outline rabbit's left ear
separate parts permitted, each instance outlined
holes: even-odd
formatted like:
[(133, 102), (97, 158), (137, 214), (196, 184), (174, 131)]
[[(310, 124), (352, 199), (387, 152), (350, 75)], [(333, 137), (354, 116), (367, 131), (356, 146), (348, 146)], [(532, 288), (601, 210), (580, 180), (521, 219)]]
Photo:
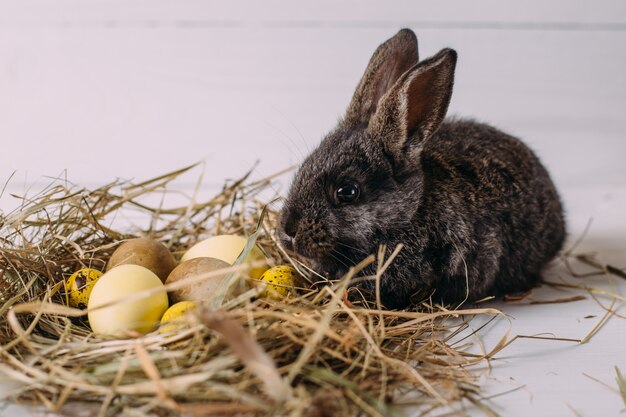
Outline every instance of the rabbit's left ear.
[(444, 49), (433, 57), (423, 61), (416, 65), (403, 75), (388, 93), (382, 98), (374, 115), (368, 127), (368, 131), (382, 140), (385, 151), (398, 160), (408, 157), (410, 149), (420, 149), (424, 141), (434, 133), (445, 117), (452, 93), (457, 53), (451, 49)]
[(394, 84), (403, 74), (418, 62), (418, 48), (417, 39), (413, 31), (409, 29), (403, 29), (378, 47), (371, 58), (363, 76), (356, 89), (343, 121), (350, 125), (368, 124), (378, 105), (380, 99)]

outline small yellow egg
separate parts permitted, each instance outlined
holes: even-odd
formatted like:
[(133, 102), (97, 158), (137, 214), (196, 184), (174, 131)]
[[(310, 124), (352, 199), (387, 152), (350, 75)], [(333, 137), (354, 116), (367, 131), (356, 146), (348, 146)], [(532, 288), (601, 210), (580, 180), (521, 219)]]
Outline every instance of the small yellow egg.
[(262, 295), (270, 298), (279, 300), (287, 296), (289, 292), (293, 287), (297, 277), (297, 273), (293, 267), (286, 265), (279, 265), (281, 266), (276, 266), (269, 269), (260, 277), (260, 280), (268, 283), (266, 289)]
[(72, 307), (83, 309), (87, 307), (89, 298), (93, 288), (98, 279), (104, 274), (101, 271), (90, 268), (82, 268), (71, 275), (64, 283), (65, 291), (68, 305)]
[[(246, 245), (248, 239), (242, 236), (234, 235), (217, 235), (204, 240), (197, 243), (186, 252), (181, 259), (181, 263), (191, 259), (201, 257), (208, 257), (218, 259), (232, 265), (242, 252)], [(265, 260), (265, 256), (255, 244), (250, 251), (245, 261), (250, 262)], [(250, 274), (254, 279), (258, 279), (268, 267), (265, 265), (251, 268)]]
[[(125, 264), (113, 268), (105, 273), (94, 285), (88, 304), (88, 316), (91, 329), (97, 334), (117, 336), (132, 331), (147, 333), (155, 327), (168, 307), (168, 298), (163, 284), (157, 275), (145, 267), (131, 264)], [(141, 292), (152, 289), (156, 291), (148, 295), (124, 301), (123, 300)]]
[(180, 327), (185, 320), (185, 317), (187, 312), (196, 308), (196, 303), (192, 301), (182, 301), (173, 305), (165, 311), (161, 320), (160, 333), (168, 333), (173, 331)]

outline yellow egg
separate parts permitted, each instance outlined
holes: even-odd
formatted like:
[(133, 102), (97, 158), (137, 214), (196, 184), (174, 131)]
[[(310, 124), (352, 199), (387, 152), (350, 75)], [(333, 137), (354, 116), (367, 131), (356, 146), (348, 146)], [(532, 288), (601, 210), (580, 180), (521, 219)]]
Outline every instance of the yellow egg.
[[(204, 240), (197, 243), (186, 252), (181, 259), (181, 262), (200, 257), (208, 257), (218, 259), (232, 265), (242, 252), (248, 240), (247, 238), (236, 235), (219, 235)], [(251, 250), (246, 258), (245, 262), (254, 262), (266, 259), (260, 249), (255, 245)], [(253, 278), (258, 279), (267, 268), (266, 264), (251, 269), (250, 274)]]
[(260, 277), (260, 280), (268, 283), (266, 289), (262, 295), (274, 299), (281, 299), (287, 296), (289, 292), (294, 286), (297, 274), (293, 267), (286, 265), (279, 265), (281, 266), (276, 266), (269, 269)]
[[(185, 317), (187, 312), (196, 308), (196, 303), (189, 301), (182, 301), (173, 305), (165, 311), (161, 320), (161, 326), (159, 330), (162, 333), (166, 333), (171, 332), (181, 326), (181, 324), (185, 321)], [(179, 322), (177, 323), (171, 323), (173, 322)]]
[(87, 308), (88, 301), (93, 288), (98, 279), (103, 275), (101, 271), (90, 268), (82, 268), (71, 275), (64, 283), (67, 300), (69, 306), (82, 309)]
[[(88, 315), (90, 326), (95, 333), (105, 335), (123, 335), (127, 332), (132, 331), (146, 333), (155, 327), (168, 307), (168, 298), (163, 284), (158, 276), (148, 269), (137, 265), (128, 264), (115, 267), (105, 273), (97, 282), (93, 288), (88, 304)], [(156, 289), (156, 293), (126, 301), (121, 300), (149, 289)], [(104, 305), (108, 306), (97, 309), (96, 308)], [(108, 305), (108, 304), (118, 301), (116, 304)]]

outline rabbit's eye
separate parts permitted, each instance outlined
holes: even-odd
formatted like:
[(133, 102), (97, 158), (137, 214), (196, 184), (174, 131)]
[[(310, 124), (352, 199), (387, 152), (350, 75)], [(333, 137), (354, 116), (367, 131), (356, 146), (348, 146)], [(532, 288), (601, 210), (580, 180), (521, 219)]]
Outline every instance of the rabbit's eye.
[(345, 184), (336, 189), (336, 196), (337, 200), (341, 203), (352, 203), (356, 201), (360, 195), (360, 191), (358, 185), (353, 183), (348, 183), (350, 184)]

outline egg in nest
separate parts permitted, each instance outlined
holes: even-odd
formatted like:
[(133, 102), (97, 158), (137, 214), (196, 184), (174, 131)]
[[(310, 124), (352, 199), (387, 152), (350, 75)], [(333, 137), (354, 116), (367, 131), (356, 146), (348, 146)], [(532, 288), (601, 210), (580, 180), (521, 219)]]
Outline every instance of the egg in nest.
[(156, 327), (168, 306), (168, 298), (163, 284), (157, 275), (145, 267), (131, 264), (118, 265), (105, 273), (98, 281), (94, 287), (88, 303), (88, 317), (91, 328), (97, 334), (113, 336), (124, 336), (133, 332), (146, 333)]
[(297, 278), (297, 273), (293, 267), (286, 265), (280, 265), (271, 268), (264, 272), (259, 280), (267, 283), (266, 289), (262, 294), (262, 296), (279, 300), (287, 296), (294, 286)]
[(89, 298), (96, 282), (104, 274), (100, 271), (92, 268), (82, 268), (71, 275), (68, 279), (64, 281), (65, 292), (67, 304), (72, 307), (83, 309), (87, 307)]

